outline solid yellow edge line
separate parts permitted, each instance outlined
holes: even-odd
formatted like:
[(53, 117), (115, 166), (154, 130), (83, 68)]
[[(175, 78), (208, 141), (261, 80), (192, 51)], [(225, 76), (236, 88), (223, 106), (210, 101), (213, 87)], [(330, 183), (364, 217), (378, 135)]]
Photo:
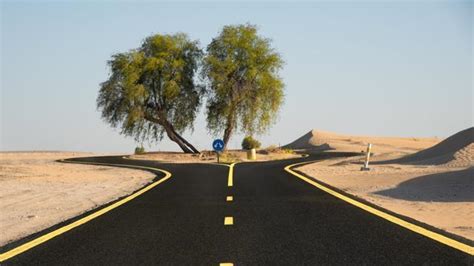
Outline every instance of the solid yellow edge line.
[(132, 200), (137, 197), (165, 181), (171, 177), (171, 173), (167, 171), (160, 169), (148, 167), (144, 167), (131, 165), (107, 164), (101, 163), (96, 163), (74, 162), (75, 163), (79, 163), (99, 165), (114, 166), (126, 166), (135, 168), (140, 169), (144, 169), (148, 170), (159, 171), (165, 174), (165, 176), (159, 180), (154, 182), (147, 186), (115, 203), (97, 211), (70, 224), (64, 226), (51, 232), (41, 236), (24, 244), (10, 250), (4, 253), (0, 254), (0, 263), (6, 260), (22, 253), (53, 238), (68, 231), (72, 229), (88, 222), (122, 205), (127, 202)]
[(233, 185), (233, 171), (234, 165), (237, 163), (233, 163), (229, 165), (228, 181), (228, 187), (232, 187)]
[(474, 255), (474, 247), (468, 245), (447, 237), (435, 232), (429, 230), (417, 225), (411, 223), (389, 214), (376, 209), (365, 204), (343, 195), (306, 177), (297, 173), (290, 169), (291, 168), (298, 165), (307, 163), (309, 162), (303, 162), (286, 166), (284, 169), (291, 174), (320, 189), (344, 201), (391, 222), (417, 233), (439, 242), (471, 255)]

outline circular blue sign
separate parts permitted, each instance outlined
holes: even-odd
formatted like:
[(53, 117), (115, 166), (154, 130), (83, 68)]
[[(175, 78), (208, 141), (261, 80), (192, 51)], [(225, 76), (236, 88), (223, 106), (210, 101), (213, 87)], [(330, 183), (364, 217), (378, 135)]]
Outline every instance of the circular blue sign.
[(224, 148), (224, 144), (223, 140), (219, 139), (215, 139), (212, 144), (213, 149), (218, 152), (223, 150)]

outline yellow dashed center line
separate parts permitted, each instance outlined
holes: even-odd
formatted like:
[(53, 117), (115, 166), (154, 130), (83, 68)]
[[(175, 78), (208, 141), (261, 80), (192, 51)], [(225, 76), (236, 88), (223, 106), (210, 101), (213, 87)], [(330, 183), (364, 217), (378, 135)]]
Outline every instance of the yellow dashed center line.
[[(233, 170), (235, 163), (233, 163), (229, 165), (228, 180), (227, 185), (228, 187), (232, 187), (233, 185)], [(226, 216), (224, 219), (224, 224), (225, 226), (229, 226), (234, 224), (234, 220), (232, 216)], [(223, 262), (218, 264), (221, 266), (233, 266), (234, 264), (230, 262)], [(229, 195), (230, 196), (226, 196), (226, 202), (233, 202), (233, 196)]]
[(224, 225), (233, 225), (234, 223), (233, 218), (232, 216), (229, 216), (225, 217), (224, 221)]

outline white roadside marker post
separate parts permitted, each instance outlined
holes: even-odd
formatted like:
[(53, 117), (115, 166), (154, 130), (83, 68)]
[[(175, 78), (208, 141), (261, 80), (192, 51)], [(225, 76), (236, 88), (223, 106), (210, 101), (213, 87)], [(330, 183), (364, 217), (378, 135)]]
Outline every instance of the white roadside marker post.
[(368, 171), (370, 170), (369, 166), (369, 162), (371, 150), (372, 145), (370, 142), (367, 147), (366, 157), (365, 162), (363, 167), (361, 167), (361, 171)]
[(255, 148), (251, 148), (253, 149), (247, 150), (247, 159), (250, 160), (256, 160), (256, 150)]

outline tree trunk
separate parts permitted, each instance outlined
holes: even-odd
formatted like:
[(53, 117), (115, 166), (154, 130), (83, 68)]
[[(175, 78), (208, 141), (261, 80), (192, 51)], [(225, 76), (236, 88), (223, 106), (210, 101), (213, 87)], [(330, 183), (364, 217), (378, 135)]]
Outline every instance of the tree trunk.
[(223, 136), (224, 146), (224, 151), (228, 150), (227, 149), (227, 146), (228, 142), (230, 139), (233, 129), (232, 127), (227, 127), (224, 132), (224, 138)]
[(183, 152), (188, 153), (200, 153), (196, 148), (187, 141), (179, 134), (176, 132), (172, 124), (168, 121), (167, 121), (165, 117), (162, 117), (159, 119), (153, 117), (148, 115), (145, 115), (145, 119), (151, 122), (156, 123), (162, 126), (165, 130), (169, 139), (178, 144), (183, 151)]
[(188, 153), (200, 153), (196, 148), (183, 138), (180, 134), (176, 132), (172, 124), (168, 122), (169, 121), (163, 119), (161, 125), (164, 127), (168, 137), (173, 141), (178, 144), (183, 151), (183, 152)]
[(192, 150), (193, 153), (197, 153), (198, 155), (200, 153), (199, 150), (198, 150), (190, 143), (185, 139), (178, 133), (175, 131), (173, 127), (172, 128), (172, 129), (174, 133), (188, 148)]
[(224, 145), (224, 151), (228, 150), (227, 149), (227, 145), (233, 132), (234, 126), (234, 124), (233, 113), (231, 112), (228, 117), (227, 120), (226, 127), (224, 133), (223, 139)]
[(185, 154), (186, 153), (193, 153), (193, 151), (187, 147), (185, 143), (179, 138), (177, 136), (170, 126), (171, 125), (163, 125), (163, 127), (164, 127), (168, 137), (169, 137), (169, 139), (178, 144)]

